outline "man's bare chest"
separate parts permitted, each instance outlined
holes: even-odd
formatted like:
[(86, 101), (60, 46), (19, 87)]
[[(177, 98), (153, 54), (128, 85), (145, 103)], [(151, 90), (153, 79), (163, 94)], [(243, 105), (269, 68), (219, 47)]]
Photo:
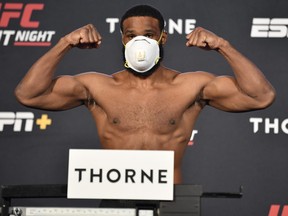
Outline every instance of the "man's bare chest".
[[(179, 91), (171, 89), (155, 89), (144, 91), (145, 90), (140, 91), (136, 89), (124, 90), (118, 89), (118, 91), (114, 89), (106, 92), (103, 95), (96, 97), (96, 104), (101, 111), (98, 115), (104, 114), (107, 119), (108, 123), (120, 126), (126, 129), (141, 128), (152, 128), (150, 129), (165, 127), (172, 127), (177, 125), (182, 119), (187, 110), (193, 115), (193, 108), (197, 95), (181, 93)], [(195, 110), (195, 116), (197, 111)]]

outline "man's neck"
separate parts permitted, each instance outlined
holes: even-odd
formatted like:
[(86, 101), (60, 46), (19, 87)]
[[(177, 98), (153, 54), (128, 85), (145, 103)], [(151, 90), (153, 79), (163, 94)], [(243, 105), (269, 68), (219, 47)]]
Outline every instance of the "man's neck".
[(143, 87), (152, 87), (157, 83), (159, 83), (159, 81), (162, 81), (164, 77), (164, 71), (167, 69), (161, 65), (154, 71), (154, 72), (148, 75), (146, 75), (136, 74), (129, 71), (128, 74), (128, 79), (130, 80), (131, 84), (136, 86)]

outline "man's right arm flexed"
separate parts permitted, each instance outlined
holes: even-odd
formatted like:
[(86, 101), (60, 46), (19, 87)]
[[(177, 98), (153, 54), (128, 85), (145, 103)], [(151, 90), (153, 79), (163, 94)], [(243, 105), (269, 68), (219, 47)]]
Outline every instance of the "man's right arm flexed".
[(83, 84), (77, 79), (77, 76), (63, 76), (55, 77), (54, 74), (57, 66), (66, 53), (72, 48), (75, 47), (88, 49), (93, 48), (98, 48), (101, 42), (102, 38), (93, 25), (89, 24), (80, 28), (61, 38), (58, 43), (38, 60), (33, 65), (15, 89), (15, 94), (20, 103), (24, 104), (26, 106), (42, 109), (53, 110), (63, 110), (72, 108), (81, 105), (88, 95), (87, 90)]

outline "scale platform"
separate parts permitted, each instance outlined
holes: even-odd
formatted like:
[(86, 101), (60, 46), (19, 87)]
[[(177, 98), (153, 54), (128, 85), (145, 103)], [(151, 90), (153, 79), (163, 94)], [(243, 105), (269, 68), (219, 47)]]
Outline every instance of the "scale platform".
[(180, 216), (201, 216), (201, 198), (209, 197), (218, 198), (241, 198), (243, 194), (242, 191), (242, 187), (240, 187), (240, 191), (236, 193), (216, 192), (212, 192), (204, 193), (201, 185), (174, 185), (174, 201), (148, 200), (130, 200), (126, 201), (122, 200), (103, 200), (100, 205), (101, 206), (96, 208), (78, 207), (45, 207), (37, 206), (33, 207), (23, 206), (13, 206), (12, 202), (14, 199), (33, 198), (67, 198), (67, 185), (63, 184), (59, 185), (1, 185), (1, 209), (0, 216)]

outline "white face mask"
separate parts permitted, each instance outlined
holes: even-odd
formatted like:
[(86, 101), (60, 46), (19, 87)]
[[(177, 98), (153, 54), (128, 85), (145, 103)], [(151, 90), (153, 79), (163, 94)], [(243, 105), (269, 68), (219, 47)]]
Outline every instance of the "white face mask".
[(128, 42), (125, 46), (125, 60), (126, 58), (125, 66), (126, 68), (130, 68), (137, 72), (142, 73), (144, 73), (150, 70), (153, 66), (157, 64), (160, 58), (160, 51), (158, 43), (156, 40), (148, 38), (144, 36), (137, 36)]

